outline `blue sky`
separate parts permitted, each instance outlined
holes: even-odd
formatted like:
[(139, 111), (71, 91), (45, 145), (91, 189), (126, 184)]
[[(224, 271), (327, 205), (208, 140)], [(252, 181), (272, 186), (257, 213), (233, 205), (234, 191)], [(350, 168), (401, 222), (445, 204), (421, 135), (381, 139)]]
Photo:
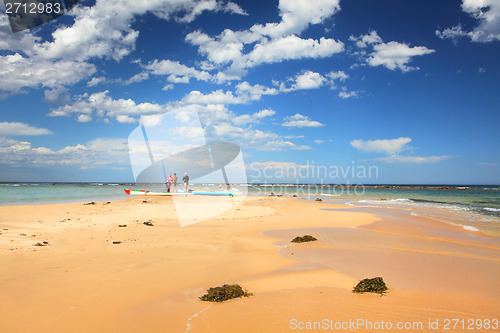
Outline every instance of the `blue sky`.
[[(82, 1), (69, 13), (51, 22), (23, 32), (12, 33), (4, 8), (0, 14), (0, 181), (67, 181), (134, 182), (127, 138), (135, 128), (155, 116), (187, 106), (196, 106), (212, 140), (237, 143), (241, 148), (249, 181), (286, 182), (444, 184), (500, 184), (500, 84), (500, 4), (497, 0), (427, 1), (288, 0), (276, 1), (156, 0), (151, 1), (122, 0), (118, 1)], [(376, 167), (377, 174), (317, 177), (311, 171), (319, 166), (331, 171)], [(309, 170), (298, 176), (282, 170)]]

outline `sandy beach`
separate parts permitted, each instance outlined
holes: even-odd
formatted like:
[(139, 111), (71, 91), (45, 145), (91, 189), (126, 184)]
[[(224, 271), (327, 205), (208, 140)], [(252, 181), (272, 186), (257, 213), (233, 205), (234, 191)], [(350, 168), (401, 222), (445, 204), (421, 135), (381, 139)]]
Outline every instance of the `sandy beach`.
[[(0, 207), (0, 332), (243, 332), (348, 331), (459, 331), (498, 332), (500, 307), (500, 244), (498, 238), (425, 217), (388, 209), (370, 210), (354, 209), (332, 200), (317, 202), (291, 197), (248, 196), (236, 207), (214, 218), (184, 227), (176, 220), (171, 198), (145, 197), (129, 198), (125, 201)], [(207, 288), (236, 282), (254, 295), (221, 303), (202, 302), (198, 299)], [(390, 289), (386, 295), (352, 293), (352, 289), (360, 279), (382, 276)], [(306, 234), (314, 235), (318, 241), (294, 245), (290, 239)]]

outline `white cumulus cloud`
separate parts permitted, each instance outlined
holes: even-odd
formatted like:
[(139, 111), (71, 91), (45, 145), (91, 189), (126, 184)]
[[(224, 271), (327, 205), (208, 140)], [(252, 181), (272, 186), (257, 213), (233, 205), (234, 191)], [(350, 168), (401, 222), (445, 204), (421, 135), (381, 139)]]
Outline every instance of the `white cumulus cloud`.
[(320, 127), (325, 126), (325, 125), (317, 121), (315, 121), (311, 120), (308, 116), (305, 116), (300, 114), (296, 114), (292, 116), (285, 117), (285, 122), (280, 126), (289, 127)]
[(133, 83), (136, 83), (141, 82), (148, 79), (149, 78), (149, 74), (146, 72), (141, 72), (143, 73), (139, 73), (133, 76), (129, 79), (124, 82), (125, 85), (129, 85)]
[(477, 25), (470, 31), (464, 30), (461, 24), (442, 30), (436, 30), (436, 35), (442, 39), (449, 38), (455, 40), (462, 37), (467, 37), (474, 42), (490, 42), (500, 40), (500, 1), (496, 0), (463, 0), (461, 6), (462, 10), (473, 18), (477, 20)]
[(224, 72), (229, 75), (242, 75), (248, 69), (259, 65), (306, 58), (320, 58), (329, 57), (344, 50), (344, 44), (333, 39), (322, 37), (318, 39), (305, 39), (298, 36), (311, 24), (319, 24), (340, 10), (339, 0), (280, 0), (279, 5), (281, 22), (254, 25), (248, 29), (239, 31), (225, 30), (217, 36), (212, 37), (199, 30), (192, 32), (186, 36), (186, 41), (198, 47), (198, 52), (207, 57), (204, 67), (220, 67), (229, 66)]
[(399, 69), (404, 72), (416, 69), (419, 67), (411, 67), (406, 65), (411, 61), (411, 57), (429, 54), (435, 52), (435, 51), (422, 46), (411, 47), (406, 44), (395, 42), (390, 42), (388, 43), (384, 43), (378, 44), (373, 47), (374, 52), (371, 53), (367, 61), (369, 65), (374, 66), (382, 65), (391, 70)]
[[(403, 72), (407, 72), (411, 70), (418, 70), (418, 67), (412, 67), (408, 65), (414, 56), (420, 56), (433, 53), (436, 51), (423, 46), (418, 46), (412, 47), (407, 44), (394, 41), (384, 43), (375, 30), (369, 34), (357, 37), (351, 36), (350, 41), (356, 41), (356, 45), (360, 48), (364, 49), (371, 45), (373, 52), (369, 53), (364, 59), (369, 66), (383, 66), (391, 70), (399, 69)], [(366, 52), (362, 51), (360, 54), (365, 57)]]
[(275, 115), (275, 110), (265, 109), (260, 111), (259, 111), (250, 115), (249, 114), (245, 114), (238, 116), (232, 118), (233, 125), (234, 124), (240, 126), (242, 125), (258, 123), (263, 119)]
[(358, 97), (358, 92), (354, 91), (349, 91), (348, 92), (347, 87), (342, 87), (341, 91), (338, 94), (339, 97), (343, 99), (354, 98)]
[(378, 35), (376, 31), (372, 30), (369, 34), (363, 35), (358, 37), (350, 36), (349, 40), (352, 41), (356, 42), (356, 46), (359, 48), (365, 48), (369, 45), (382, 43), (382, 40)]
[(372, 140), (354, 140), (349, 143), (355, 148), (364, 152), (383, 152), (389, 154), (396, 154), (402, 151), (408, 147), (405, 146), (413, 140), (407, 137), (399, 137), (401, 138), (385, 140), (384, 139)]
[(206, 11), (212, 11), (217, 12), (221, 11), (226, 12), (232, 14), (245, 15), (249, 14), (237, 4), (233, 2), (222, 3), (222, 2), (214, 0), (201, 0), (203, 1), (191, 2), (190, 1), (189, 8), (186, 8), (188, 12), (187, 14), (180, 18), (179, 17), (177, 21), (190, 23), (195, 20), (195, 18), (201, 14)]
[(167, 76), (167, 81), (174, 83), (188, 83), (191, 78), (194, 78), (201, 81), (207, 81), (211, 79), (211, 75), (205, 71), (200, 71), (196, 69), (182, 64), (176, 61), (166, 60), (155, 60), (144, 67), (153, 75), (158, 75)]
[(288, 92), (296, 90), (300, 90), (313, 89), (319, 88), (324, 85), (327, 79), (318, 73), (307, 70), (297, 75), (294, 79), (289, 80), (293, 82), (291, 86), (287, 88), (283, 82), (280, 86), (280, 90), (284, 92)]
[(338, 80), (342, 82), (343, 82), (349, 78), (349, 75), (347, 74), (343, 71), (339, 71), (335, 72), (336, 71), (332, 71), (324, 75), (332, 80)]
[(94, 77), (89, 81), (87, 82), (87, 86), (90, 87), (92, 87), (102, 83), (106, 81), (106, 78), (104, 77)]
[(115, 118), (121, 123), (133, 122), (130, 117), (143, 115), (158, 114), (167, 110), (166, 106), (147, 102), (137, 104), (133, 99), (114, 99), (108, 95), (109, 91), (105, 91), (91, 94), (86, 93), (78, 97), (74, 103), (51, 109), (49, 116), (70, 116), (78, 113), (77, 120), (81, 122), (87, 122), (91, 120), (92, 114), (100, 118), (111, 117)]
[(414, 164), (431, 163), (435, 163), (455, 157), (450, 155), (432, 156), (421, 156), (399, 155), (391, 155), (391, 156), (380, 158), (374, 160), (387, 163), (403, 163)]
[(258, 43), (248, 55), (247, 58), (246, 67), (253, 67), (265, 63), (276, 63), (285, 60), (293, 60), (305, 58), (315, 58), (313, 59), (328, 57), (336, 53), (342, 52), (344, 47), (343, 43), (335, 40), (322, 37), (318, 40), (312, 39), (303, 39), (295, 35), (292, 35), (259, 44)]
[(182, 99), (182, 102), (186, 104), (245, 104), (254, 101), (260, 100), (263, 95), (275, 95), (278, 93), (277, 89), (263, 86), (258, 84), (252, 85), (245, 81), (238, 84), (234, 93), (231, 91), (224, 91), (221, 89), (214, 91), (208, 94), (204, 94), (199, 91), (192, 91)]
[(27, 136), (44, 135), (53, 134), (50, 130), (43, 128), (38, 128), (24, 123), (18, 122), (0, 122), (0, 136)]
[(277, 23), (268, 23), (264, 25), (258, 24), (254, 25), (249, 29), (253, 32), (273, 38), (278, 38), (287, 35), (300, 33), (306, 29), (309, 25), (320, 23), (340, 10), (339, 0), (279, 0), (279, 7), (281, 19), (281, 22)]
[(128, 168), (130, 162), (128, 153), (127, 140), (121, 139), (99, 138), (91, 141), (86, 144), (77, 144), (73, 146), (67, 146), (59, 150), (55, 150), (45, 147), (33, 147), (31, 143), (26, 141), (19, 141), (0, 137), (0, 164), (15, 166), (32, 166), (36, 167), (57, 166), (74, 166), (81, 169), (98, 168)]
[(350, 142), (351, 146), (363, 152), (385, 153), (389, 155), (389, 156), (372, 159), (372, 161), (375, 161), (387, 163), (404, 163), (411, 164), (434, 163), (455, 157), (450, 155), (430, 156), (399, 155), (401, 152), (410, 148), (410, 147), (406, 145), (412, 141), (409, 137), (401, 137), (396, 139), (382, 140), (384, 139), (372, 140), (354, 140)]
[(19, 93), (25, 88), (56, 88), (74, 84), (81, 80), (93, 74), (96, 70), (94, 65), (84, 62), (60, 60), (54, 61), (40, 60), (30, 57), (26, 57), (18, 53), (12, 55), (0, 56), (0, 91), (5, 91), (13, 93)]

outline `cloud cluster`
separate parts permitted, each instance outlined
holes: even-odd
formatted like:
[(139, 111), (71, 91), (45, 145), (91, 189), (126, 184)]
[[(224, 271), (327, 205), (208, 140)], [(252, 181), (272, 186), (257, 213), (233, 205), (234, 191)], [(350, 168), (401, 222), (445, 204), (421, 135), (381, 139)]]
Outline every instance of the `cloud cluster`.
[[(132, 24), (137, 16), (150, 12), (163, 19), (175, 19), (180, 22), (190, 22), (204, 11), (221, 11), (233, 14), (247, 15), (240, 7), (232, 2), (223, 2), (215, 0), (153, 0), (149, 1), (121, 0), (111, 2), (99, 0), (92, 6), (77, 6), (67, 14), (73, 16), (74, 22), (71, 26), (59, 26), (46, 41), (37, 36), (31, 31), (26, 31), (16, 34), (11, 33), (7, 16), (0, 15), (0, 49), (6, 53), (0, 56), (0, 90), (9, 93), (20, 93), (25, 88), (34, 88), (43, 87), (54, 88), (72, 85), (96, 73), (96, 67), (91, 61), (104, 58), (119, 61), (135, 49), (135, 45), (139, 32), (132, 28)], [(187, 76), (172, 76), (171, 80), (186, 80)], [(137, 82), (145, 76), (138, 76), (125, 83)], [(91, 87), (99, 82), (93, 80), (88, 83)]]
[(24, 123), (16, 122), (0, 122), (0, 136), (31, 136), (44, 135), (53, 134), (49, 129), (35, 127)]
[[(359, 53), (369, 66), (383, 66), (391, 70), (399, 69), (403, 72), (407, 72), (411, 70), (417, 70), (420, 68), (408, 66), (413, 57), (434, 53), (436, 51), (423, 46), (419, 46), (411, 47), (407, 44), (393, 41), (386, 43), (384, 43), (376, 31), (372, 31), (368, 34), (356, 37), (351, 35), (349, 39), (354, 42), (361, 51)], [(373, 49), (371, 53), (370, 53), (365, 50), (369, 48)]]
[(388, 154), (397, 154), (406, 149), (407, 149), (406, 145), (412, 141), (409, 137), (401, 137), (400, 138), (387, 140), (377, 139), (379, 140), (353, 140), (350, 144), (355, 148), (364, 152), (375, 152), (377, 153), (382, 152)]
[[(290, 60), (327, 58), (344, 51), (344, 42), (324, 37), (310, 38), (301, 36), (311, 25), (324, 23), (340, 10), (340, 0), (279, 0), (280, 22), (260, 23), (239, 31), (226, 29), (218, 34), (210, 35), (200, 30), (190, 31), (184, 41), (195, 47), (203, 59), (190, 66), (168, 59), (156, 59), (143, 64), (135, 60), (142, 72), (119, 82), (127, 85), (144, 81), (152, 77), (162, 77), (166, 81), (163, 90), (170, 90), (177, 84), (198, 81), (220, 84), (241, 81), (230, 90), (217, 89), (210, 92), (194, 90), (184, 96), (180, 101), (164, 104), (137, 102), (129, 98), (113, 98), (108, 90), (76, 96), (72, 103), (68, 104), (68, 87), (85, 79), (87, 87), (95, 87), (105, 82), (110, 82), (96, 66), (101, 61), (121, 61), (134, 50), (139, 33), (133, 25), (136, 18), (149, 12), (162, 19), (188, 23), (206, 11), (243, 15), (249, 15), (234, 2), (214, 0), (153, 0), (149, 1), (119, 0), (113, 2), (97, 0), (94, 6), (77, 6), (71, 13), (75, 23), (68, 26), (58, 26), (46, 40), (29, 31), (14, 35), (10, 33), (6, 16), (0, 16), (0, 48), (4, 51), (0, 56), (0, 92), (18, 93), (27, 88), (45, 88), (45, 101), (53, 104), (49, 116), (73, 117), (79, 122), (89, 122), (93, 120), (114, 121), (123, 124), (136, 123), (179, 106), (194, 104), (198, 106), (209, 137), (237, 143), (248, 149), (272, 151), (291, 149), (303, 150), (312, 148), (295, 142), (301, 137), (286, 137), (273, 132), (256, 129), (257, 125), (269, 120), (277, 114), (274, 110), (266, 109), (246, 114), (237, 114), (227, 109), (226, 104), (248, 104), (269, 96), (301, 90), (317, 89), (326, 86), (339, 90), (338, 95), (341, 99), (357, 97), (359, 93), (336, 85), (340, 82), (345, 82), (350, 76), (343, 71), (320, 73), (305, 69), (282, 82), (277, 80), (272, 87), (240, 80), (246, 73), (256, 67)], [(398, 69), (404, 72), (418, 68), (407, 65), (414, 56), (435, 52), (422, 46), (411, 47), (406, 44), (394, 42), (384, 43), (375, 30), (366, 35), (349, 38), (355, 43), (369, 66), (383, 66), (392, 70)], [(31, 153), (68, 161), (78, 157), (84, 161), (91, 156), (101, 156), (102, 145), (108, 143), (112, 146), (118, 143), (104, 140), (65, 148), (56, 152), (45, 147), (33, 148), (30, 143), (19, 141), (1, 148), (10, 153), (15, 151), (26, 157)], [(34, 135), (51, 134), (48, 130), (35, 128), (23, 123), (0, 123), (0, 135)], [(352, 145), (361, 150), (369, 150), (379, 146), (394, 147), (379, 151), (396, 156), (407, 143), (400, 140), (386, 143), (357, 140)], [(284, 118), (280, 126), (291, 128), (320, 127), (326, 125), (298, 113)]]
[[(195, 105), (205, 130), (207, 137), (214, 141), (225, 141), (238, 143), (242, 147), (250, 149), (273, 151), (288, 149), (311, 149), (307, 146), (296, 144), (274, 132), (257, 130), (254, 126), (275, 115), (275, 110), (265, 109), (249, 114), (237, 114), (229, 110), (223, 103), (190, 103)], [(75, 103), (52, 109), (48, 116), (76, 116), (78, 122), (89, 122), (95, 117), (108, 122), (111, 117), (120, 123), (136, 123), (140, 120), (145, 121), (156, 115), (172, 110), (180, 105), (164, 105), (149, 103), (137, 103), (130, 99), (113, 99), (107, 90), (99, 93), (81, 95)], [(324, 126), (323, 124), (310, 120), (307, 116), (296, 115), (288, 121), (296, 121), (288, 127)], [(237, 89), (241, 95), (252, 96), (252, 94), (260, 94), (265, 93), (267, 88), (252, 86), (244, 82)], [(192, 128), (181, 131), (178, 135), (188, 135), (197, 129)], [(212, 102), (216, 102), (217, 93), (204, 96)], [(197, 102), (203, 102), (203, 100), (197, 100)]]
[(20, 165), (36, 167), (55, 166), (77, 166), (81, 169), (100, 168), (118, 168), (122, 169), (127, 167), (129, 163), (128, 149), (126, 140), (121, 139), (99, 138), (91, 141), (86, 144), (78, 144), (74, 146), (67, 146), (56, 151), (46, 147), (33, 147), (31, 143), (27, 141), (21, 141), (0, 137), (0, 164), (14, 166)]
[(274, 88), (269, 88), (259, 84), (253, 85), (245, 81), (244, 81), (236, 85), (235, 92), (229, 91), (224, 92), (221, 88), (208, 94), (204, 94), (199, 91), (192, 91), (182, 99), (181, 103), (190, 104), (245, 104), (252, 101), (259, 101), (263, 95), (276, 95), (279, 91)]
[(299, 74), (297, 74), (295, 78), (287, 80), (293, 82), (290, 87), (286, 87), (286, 85), (283, 81), (280, 85), (280, 91), (284, 92), (288, 92), (298, 90), (304, 90), (320, 88), (322, 86), (327, 82), (326, 78), (320, 74), (309, 70), (306, 70)]
[(190, 79), (194, 78), (200, 81), (208, 81), (213, 77), (206, 71), (200, 71), (194, 68), (186, 66), (175, 61), (165, 60), (160, 61), (155, 60), (144, 67), (150, 73), (154, 75), (167, 75), (167, 81), (173, 83), (189, 83)]
[(324, 58), (343, 51), (344, 46), (342, 42), (323, 37), (318, 40), (309, 38), (305, 39), (298, 36), (310, 25), (322, 23), (326, 19), (330, 17), (340, 9), (339, 0), (280, 0), (279, 5), (281, 21), (277, 23), (256, 24), (246, 30), (234, 31), (227, 29), (217, 36), (213, 37), (199, 30), (186, 35), (186, 41), (197, 47), (200, 54), (206, 57), (207, 64), (216, 68), (222, 68), (226, 74), (235, 75), (243, 75), (247, 69), (263, 64), (277, 63), (282, 61), (306, 58)]
[(454, 157), (449, 155), (433, 156), (426, 156), (400, 155), (400, 153), (411, 148), (412, 147), (406, 146), (412, 141), (411, 138), (406, 137), (402, 137), (395, 139), (360, 140), (354, 140), (350, 142), (351, 146), (365, 153), (384, 153), (389, 155), (389, 156), (372, 159), (376, 161), (388, 163), (407, 163), (411, 164), (434, 163), (452, 158)]
[(387, 157), (373, 159), (377, 161), (388, 163), (403, 163), (414, 164), (431, 163), (435, 163), (455, 157), (450, 155), (430, 156), (416, 156), (392, 155)]
[(249, 124), (257, 124), (262, 120), (265, 118), (274, 116), (276, 112), (273, 110), (269, 109), (266, 109), (259, 111), (252, 114), (251, 115), (245, 114), (234, 117), (232, 119), (233, 124), (234, 124), (238, 126)]
[[(188, 83), (191, 78), (221, 84), (241, 79), (248, 69), (262, 65), (306, 58), (324, 58), (343, 51), (344, 46), (342, 42), (323, 37), (316, 39), (298, 37), (309, 25), (321, 23), (339, 10), (339, 0), (280, 0), (279, 5), (281, 22), (276, 23), (256, 24), (246, 30), (236, 31), (226, 29), (216, 36), (210, 36), (200, 30), (193, 31), (187, 34), (185, 38), (186, 42), (198, 48), (198, 53), (206, 58), (199, 62), (201, 70), (166, 59), (162, 60), (157, 59), (145, 66), (146, 73), (166, 77), (168, 83), (163, 90), (171, 89), (175, 83)], [(203, 2), (200, 8), (216, 10), (221, 5), (216, 5), (215, 0)], [(230, 12), (246, 15), (242, 8)], [(232, 8), (232, 3), (227, 3), (225, 8)], [(231, 96), (225, 96), (228, 100), (233, 100)], [(217, 91), (218, 98), (224, 97)], [(135, 79), (147, 77), (143, 75)]]
[(24, 88), (57, 88), (74, 84), (96, 72), (96, 68), (93, 64), (69, 60), (62, 60), (52, 61), (35, 59), (37, 57), (25, 57), (19, 53), (8, 55), (0, 56), (0, 91), (11, 93), (18, 93), (22, 92)]
[(298, 34), (305, 30), (310, 24), (317, 24), (322, 22), (340, 10), (339, 0), (281, 0), (279, 3), (281, 22), (277, 23), (268, 23), (264, 25), (258, 24), (251, 27), (250, 31), (264, 36), (268, 36), (272, 38), (277, 38), (292, 34)]
[(114, 118), (121, 123), (128, 123), (137, 121), (129, 116), (139, 116), (155, 114), (167, 111), (167, 106), (146, 102), (138, 104), (131, 99), (114, 99), (108, 95), (110, 91), (106, 91), (90, 94), (86, 93), (77, 97), (77, 100), (71, 104), (64, 105), (57, 108), (53, 108), (48, 116), (62, 116), (66, 117), (76, 115), (78, 122), (91, 122), (93, 115), (102, 119), (109, 120), (109, 118)]
[(461, 24), (442, 30), (436, 30), (436, 34), (439, 38), (456, 40), (463, 37), (467, 37), (474, 42), (490, 42), (500, 40), (500, 2), (497, 0), (463, 0), (461, 6), (462, 10), (478, 21), (478, 25), (470, 31), (464, 30)]
[(278, 39), (265, 41), (255, 45), (252, 51), (241, 59), (239, 65), (245, 68), (254, 67), (264, 63), (270, 64), (280, 62), (284, 60), (293, 60), (305, 58), (311, 58), (315, 59), (329, 57), (335, 53), (340, 53), (343, 49), (343, 43), (335, 40), (322, 37), (318, 40), (312, 39), (303, 39), (295, 35), (283, 37)]
[(326, 126), (318, 121), (314, 121), (310, 119), (310, 117), (304, 115), (298, 114), (296, 114), (292, 116), (285, 117), (285, 122), (281, 124), (283, 125), (281, 126), (288, 127), (294, 127), (298, 128), (307, 127), (319, 127)]
[(339, 71), (335, 72), (336, 71), (332, 71), (324, 75), (332, 80), (332, 81), (337, 80), (343, 82), (349, 78), (349, 75), (347, 74), (343, 71)]
[(348, 91), (346, 87), (342, 87), (341, 91), (338, 93), (338, 97), (342, 98), (340, 99), (357, 98), (359, 95), (360, 94), (356, 91)]
[[(335, 81), (344, 81), (349, 77), (345, 72), (341, 71), (336, 72), (332, 71), (323, 75), (319, 73), (308, 70), (304, 70), (283, 82), (273, 81), (274, 85), (278, 88), (268, 87), (258, 84), (252, 85), (246, 81), (241, 82), (236, 85), (234, 92), (229, 90), (225, 91), (221, 89), (205, 94), (196, 90), (192, 91), (180, 101), (184, 104), (202, 104), (206, 105), (211, 104), (245, 104), (259, 100), (266, 95), (276, 95), (280, 93), (288, 93), (294, 91), (316, 89), (328, 84), (334, 89), (336, 89)], [(344, 93), (340, 93), (338, 97), (345, 98), (357, 96), (356, 92), (350, 92), (351, 95), (343, 96)], [(346, 89), (344, 86), (343, 91)]]
[(190, 2), (186, 8), (187, 14), (177, 19), (180, 22), (184, 22), (189, 23), (193, 21), (197, 16), (201, 15), (204, 11), (223, 12), (232, 14), (245, 15), (249, 15), (242, 8), (235, 3), (230, 1), (225, 3), (219, 1), (213, 0), (204, 0), (196, 2)]
[(264, 119), (269, 118), (275, 115), (275, 111), (267, 109), (261, 110), (252, 114), (237, 115), (233, 112), (227, 109), (227, 107), (221, 104), (217, 105), (197, 106), (201, 124), (204, 126), (206, 138), (212, 141), (224, 141), (237, 143), (241, 147), (245, 149), (251, 149), (261, 151), (301, 150), (311, 149), (310, 146), (297, 144), (293, 142), (289, 139), (271, 131), (264, 131), (254, 128), (253, 125), (261, 123)]

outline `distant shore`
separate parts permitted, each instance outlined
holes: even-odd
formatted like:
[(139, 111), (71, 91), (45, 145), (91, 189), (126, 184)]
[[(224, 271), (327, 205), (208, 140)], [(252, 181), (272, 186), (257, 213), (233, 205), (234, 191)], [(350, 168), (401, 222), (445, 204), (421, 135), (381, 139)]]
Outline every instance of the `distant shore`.
[[(0, 312), (3, 318), (0, 324), (1, 332), (202, 332), (287, 332), (301, 330), (309, 325), (336, 325), (356, 320), (359, 331), (373, 332), (367, 325), (414, 323), (413, 331), (430, 331), (435, 322), (442, 331), (447, 320), (455, 318), (483, 323), (500, 318), (500, 289), (497, 280), (500, 275), (500, 245), (498, 237), (468, 230), (432, 217), (384, 207), (361, 207), (341, 205), (336, 198), (323, 198), (322, 203), (290, 197), (247, 196), (242, 203), (218, 216), (186, 227), (179, 227), (171, 198), (139, 197), (121, 201), (0, 207), (0, 260), (4, 269), (0, 271)], [(208, 287), (236, 282), (252, 293), (251, 297), (215, 304), (198, 300)], [(352, 293), (352, 289), (360, 279), (382, 276), (390, 289), (386, 296)], [(290, 243), (291, 238), (312, 234), (318, 241), (300, 244)]]

